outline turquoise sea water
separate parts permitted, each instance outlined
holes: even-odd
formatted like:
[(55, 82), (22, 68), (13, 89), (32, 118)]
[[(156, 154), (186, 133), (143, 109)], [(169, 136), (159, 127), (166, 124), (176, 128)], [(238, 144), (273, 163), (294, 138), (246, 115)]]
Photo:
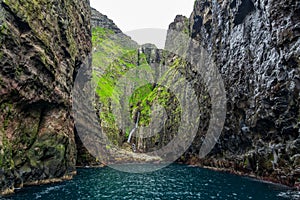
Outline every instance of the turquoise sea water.
[(117, 171), (108, 167), (102, 168), (79, 169), (76, 177), (72, 180), (56, 184), (30, 187), (16, 191), (14, 195), (2, 198), (6, 200), (31, 200), (35, 199), (50, 200), (55, 200), (68, 199), (72, 200), (95, 199), (99, 200), (124, 199), (164, 199), (168, 200), (175, 199), (189, 199), (206, 200), (213, 199), (232, 200), (236, 199), (241, 200), (246, 200), (250, 199), (257, 200), (270, 200), (291, 199), (299, 197), (297, 192), (291, 193), (283, 186), (260, 182), (249, 178), (241, 177), (225, 173), (217, 172), (205, 169), (174, 164), (155, 172), (142, 174), (131, 174)]

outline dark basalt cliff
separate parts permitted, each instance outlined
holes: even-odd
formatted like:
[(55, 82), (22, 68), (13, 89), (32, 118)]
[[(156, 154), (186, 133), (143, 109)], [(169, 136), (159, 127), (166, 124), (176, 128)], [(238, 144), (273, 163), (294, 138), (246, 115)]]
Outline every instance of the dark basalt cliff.
[[(200, 0), (195, 2), (194, 10), (187, 24), (185, 17), (179, 16), (170, 26), (170, 30), (184, 31), (188, 30), (189, 36), (200, 43), (209, 53), (216, 64), (223, 78), (227, 96), (227, 113), (225, 125), (218, 143), (213, 150), (205, 159), (199, 160), (193, 156), (199, 153), (199, 142), (195, 141), (183, 160), (188, 163), (224, 169), (237, 173), (252, 175), (293, 186), (300, 178), (300, 133), (299, 121), (300, 117), (299, 108), (300, 75), (299, 71), (300, 63), (300, 2), (291, 0), (276, 1), (270, 0), (240, 0), (220, 1)], [(168, 42), (174, 38), (169, 34)]]
[(16, 187), (21, 187), (25, 184), (31, 184), (50, 181), (56, 181), (62, 178), (70, 178), (75, 169), (76, 155), (76, 149), (73, 120), (70, 113), (72, 104), (71, 93), (75, 76), (80, 65), (84, 62), (91, 50), (90, 11), (89, 0), (41, 1), (22, 1), (0, 0), (0, 9), (0, 101), (0, 193), (10, 192)]

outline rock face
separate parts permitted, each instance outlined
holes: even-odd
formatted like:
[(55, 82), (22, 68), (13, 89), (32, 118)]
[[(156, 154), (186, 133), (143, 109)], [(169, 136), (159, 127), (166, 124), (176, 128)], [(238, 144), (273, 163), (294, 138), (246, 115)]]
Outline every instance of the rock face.
[(105, 15), (102, 14), (95, 9), (93, 8), (91, 8), (91, 26), (94, 27), (99, 27), (111, 30), (115, 33), (118, 34), (123, 32), (117, 27), (117, 26), (114, 22)]
[(200, 152), (198, 146), (194, 144), (186, 155), (185, 161), (212, 167), (221, 168), (265, 178), (292, 186), (300, 177), (300, 145), (299, 108), (300, 75), (299, 71), (300, 63), (300, 14), (300, 2), (291, 0), (276, 1), (270, 0), (232, 0), (222, 1), (200, 0), (195, 2), (194, 10), (187, 24), (185, 19), (179, 16), (170, 26), (170, 30), (182, 31), (189, 29), (189, 36), (198, 41), (210, 54), (217, 65), (225, 84), (227, 96), (227, 115), (225, 125), (219, 142), (212, 151), (205, 159), (196, 161), (189, 159), (191, 155), (196, 155)]
[(131, 46), (136, 47), (137, 45), (138, 44), (134, 41), (128, 36), (122, 32), (114, 22), (105, 15), (101, 14), (100, 12), (93, 8), (91, 8), (91, 24), (92, 28), (97, 28), (97, 27), (102, 29), (112, 31), (115, 35), (113, 39), (115, 40), (119, 40), (118, 42), (122, 43), (125, 46)]
[(0, 189), (1, 193), (12, 191), (16, 187), (21, 187), (25, 184), (36, 183), (70, 176), (75, 169), (76, 155), (76, 148), (73, 121), (70, 113), (72, 101), (71, 92), (78, 68), (84, 62), (91, 50), (90, 9), (89, 0), (59, 1), (23, 1), (1, 0), (0, 5), (0, 97)]

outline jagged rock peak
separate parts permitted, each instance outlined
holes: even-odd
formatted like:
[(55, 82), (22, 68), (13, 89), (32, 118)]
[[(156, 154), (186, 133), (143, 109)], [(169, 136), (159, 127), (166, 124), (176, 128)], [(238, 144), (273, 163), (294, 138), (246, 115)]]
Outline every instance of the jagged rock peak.
[(92, 27), (99, 27), (106, 28), (112, 30), (117, 34), (122, 33), (122, 32), (113, 21), (114, 20), (109, 19), (106, 15), (101, 14), (100, 12), (93, 8), (91, 8), (91, 23)]
[(183, 32), (188, 32), (189, 19), (185, 16), (181, 15), (177, 15), (174, 20), (174, 22), (172, 22), (169, 26), (169, 30), (175, 30), (180, 32), (185, 31)]

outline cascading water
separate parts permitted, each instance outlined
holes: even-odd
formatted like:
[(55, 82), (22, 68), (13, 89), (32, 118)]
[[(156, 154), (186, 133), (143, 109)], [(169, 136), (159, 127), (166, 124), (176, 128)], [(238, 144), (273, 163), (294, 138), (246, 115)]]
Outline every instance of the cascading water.
[(139, 119), (140, 115), (139, 111), (138, 114), (137, 119), (135, 125), (135, 126), (131, 131), (128, 138), (127, 142), (130, 143), (131, 138), (133, 134), (136, 130), (138, 127)]

